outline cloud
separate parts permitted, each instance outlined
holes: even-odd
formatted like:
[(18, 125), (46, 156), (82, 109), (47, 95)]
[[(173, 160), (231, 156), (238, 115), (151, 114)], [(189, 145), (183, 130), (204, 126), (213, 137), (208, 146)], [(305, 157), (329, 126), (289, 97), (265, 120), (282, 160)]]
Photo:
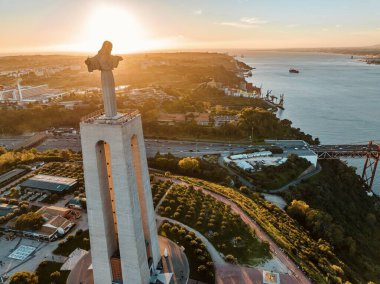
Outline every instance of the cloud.
[(269, 23), (267, 21), (261, 20), (257, 18), (253, 17), (244, 17), (240, 19), (240, 22), (247, 23), (245, 24), (256, 25)]
[(343, 26), (340, 24), (336, 24), (335, 27), (337, 28), (341, 28)]
[(244, 17), (239, 20), (240, 21), (226, 22), (220, 22), (219, 24), (221, 25), (234, 27), (239, 28), (254, 28), (258, 26), (259, 25), (268, 23), (268, 21), (266, 21), (253, 17)]
[(288, 28), (294, 28), (298, 26), (297, 24), (289, 24), (285, 26)]
[(202, 15), (203, 11), (201, 10), (196, 10), (192, 12), (194, 13), (192, 14), (198, 15)]
[(221, 25), (234, 27), (239, 28), (251, 28), (255, 26), (251, 25), (250, 25), (237, 22), (220, 22), (222, 23), (218, 23)]

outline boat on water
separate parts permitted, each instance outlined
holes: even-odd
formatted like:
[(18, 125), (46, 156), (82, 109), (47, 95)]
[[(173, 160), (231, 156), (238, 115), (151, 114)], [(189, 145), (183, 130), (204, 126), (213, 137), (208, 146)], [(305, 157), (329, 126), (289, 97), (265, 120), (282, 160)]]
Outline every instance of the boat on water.
[(290, 70), (289, 68), (289, 73), (294, 73), (298, 74), (299, 72), (299, 70), (292, 68)]

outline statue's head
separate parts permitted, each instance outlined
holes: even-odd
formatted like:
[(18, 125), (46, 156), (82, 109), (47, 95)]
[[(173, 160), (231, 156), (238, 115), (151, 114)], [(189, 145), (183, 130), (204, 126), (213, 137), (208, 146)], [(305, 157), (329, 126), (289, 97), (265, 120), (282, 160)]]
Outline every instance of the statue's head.
[(112, 48), (113, 46), (111, 42), (109, 41), (104, 41), (104, 42), (101, 49), (100, 49), (98, 53), (100, 54), (109, 55), (111, 54)]

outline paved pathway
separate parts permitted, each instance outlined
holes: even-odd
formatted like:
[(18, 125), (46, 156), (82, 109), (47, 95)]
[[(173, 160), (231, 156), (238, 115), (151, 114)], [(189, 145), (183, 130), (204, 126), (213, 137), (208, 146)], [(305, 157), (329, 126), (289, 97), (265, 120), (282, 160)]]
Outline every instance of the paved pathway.
[[(200, 238), (205, 245), (206, 248), (210, 254), (215, 266), (215, 279), (217, 284), (259, 284), (263, 283), (263, 271), (257, 268), (231, 264), (224, 261), (220, 254), (210, 242), (201, 233), (194, 229), (178, 221), (166, 217), (158, 216), (157, 215), (157, 219), (161, 222), (166, 220), (172, 223), (177, 224), (185, 228), (189, 231), (194, 232), (196, 236)], [(285, 274), (280, 274), (281, 284), (293, 284), (298, 281), (292, 276)]]
[(239, 214), (242, 220), (253, 229), (255, 230), (257, 237), (263, 241), (267, 241), (273, 254), (275, 254), (280, 261), (287, 266), (289, 270), (293, 273), (298, 282), (304, 284), (311, 282), (298, 267), (283, 251), (263, 230), (260, 226), (245, 213), (240, 207), (230, 200), (218, 194), (209, 191), (203, 188), (201, 188), (202, 191), (212, 196), (216, 199), (222, 202), (231, 206), (232, 210)]
[[(291, 271), (294, 276), (293, 281), (288, 283), (296, 283), (307, 284), (312, 282), (307, 277), (298, 267), (283, 251), (271, 238), (270, 236), (266, 234), (262, 228), (241, 209), (237, 204), (221, 195), (215, 193), (205, 189), (202, 187), (196, 186), (194, 187), (201, 190), (205, 193), (226, 204), (230, 205), (232, 210), (239, 214), (242, 220), (255, 231), (258, 238), (263, 241), (267, 241), (269, 243), (271, 252)], [(180, 180), (173, 178), (167, 178), (161, 177), (161, 179), (169, 179), (174, 182), (182, 184), (187, 184)]]
[[(159, 242), (160, 252), (162, 256), (166, 247), (168, 251), (168, 258), (162, 257), (163, 267), (165, 273), (170, 273), (174, 272), (173, 276), (170, 282), (172, 284), (186, 284), (188, 280), (190, 272), (189, 264), (186, 255), (177, 244), (166, 238), (159, 235)], [(92, 263), (91, 254), (90, 250), (89, 252), (81, 257), (78, 262), (71, 271), (68, 277), (66, 284), (76, 284), (80, 283), (85, 284), (94, 284), (93, 273), (93, 269), (88, 269)]]
[(252, 183), (233, 170), (229, 167), (224, 164), (224, 157), (226, 156), (220, 155), (219, 159), (218, 157), (218, 162), (219, 166), (227, 170), (230, 175), (235, 176), (239, 179), (240, 183), (244, 185), (245, 186), (250, 187), (248, 188), (254, 187)]
[[(179, 246), (179, 245), (168, 239), (159, 235), (159, 240), (160, 254), (162, 255), (163, 271), (165, 273), (174, 273), (172, 278), (169, 284), (186, 284), (189, 278), (190, 273), (190, 269), (188, 260), (186, 255)], [(168, 251), (168, 258), (164, 257), (165, 247)]]
[(301, 174), (298, 178), (283, 186), (277, 189), (271, 190), (270, 191), (271, 193), (275, 193), (282, 192), (288, 190), (290, 186), (295, 186), (302, 182), (302, 181), (310, 178), (319, 173), (322, 169), (322, 167), (318, 164), (317, 163), (317, 167), (311, 166), (302, 173)]
[(180, 225), (180, 226), (185, 228), (189, 231), (194, 232), (197, 237), (200, 238), (205, 245), (210, 254), (211, 257), (215, 265), (216, 266), (220, 265), (224, 265), (226, 263), (219, 253), (215, 248), (208, 240), (208, 239), (204, 237), (201, 233), (194, 229), (178, 221), (168, 218), (157, 215), (156, 217), (159, 221), (163, 221), (166, 220), (172, 223)]
[(88, 253), (82, 256), (75, 266), (71, 271), (68, 277), (66, 284), (76, 284), (80, 283), (85, 284), (94, 284), (93, 275), (92, 269), (88, 269), (92, 262), (91, 256), (91, 252), (88, 252)]
[(170, 186), (167, 190), (163, 196), (160, 200), (158, 204), (156, 205), (155, 209), (156, 215), (158, 211), (158, 209), (161, 205), (163, 201), (163, 199), (164, 201), (167, 195), (171, 189), (172, 186)]

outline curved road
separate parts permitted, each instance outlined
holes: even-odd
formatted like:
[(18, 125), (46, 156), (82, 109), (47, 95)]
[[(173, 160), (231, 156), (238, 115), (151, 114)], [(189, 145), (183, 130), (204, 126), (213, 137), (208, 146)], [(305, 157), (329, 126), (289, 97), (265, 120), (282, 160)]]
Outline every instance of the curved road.
[(200, 187), (203, 192), (212, 196), (216, 199), (222, 202), (231, 206), (232, 210), (239, 214), (242, 220), (256, 232), (257, 237), (263, 241), (267, 241), (270, 245), (270, 249), (277, 257), (293, 274), (299, 283), (305, 284), (308, 283), (313, 283), (309, 279), (287, 255), (283, 251), (263, 230), (257, 223), (253, 220), (236, 204), (230, 200), (220, 195)]
[[(210, 191), (198, 186), (193, 186), (196, 188), (201, 190), (205, 193), (222, 202), (231, 206), (231, 209), (235, 212), (240, 215), (241, 219), (252, 229), (255, 230), (257, 237), (263, 241), (267, 241), (269, 243), (271, 252), (276, 255), (277, 258), (292, 272), (298, 283), (305, 284), (309, 284), (313, 283), (310, 280), (298, 267), (283, 251), (259, 225), (253, 220), (236, 204), (232, 201), (220, 195)], [(182, 184), (187, 184), (180, 180), (173, 178), (167, 178), (161, 177), (161, 179), (168, 179), (174, 182)]]

